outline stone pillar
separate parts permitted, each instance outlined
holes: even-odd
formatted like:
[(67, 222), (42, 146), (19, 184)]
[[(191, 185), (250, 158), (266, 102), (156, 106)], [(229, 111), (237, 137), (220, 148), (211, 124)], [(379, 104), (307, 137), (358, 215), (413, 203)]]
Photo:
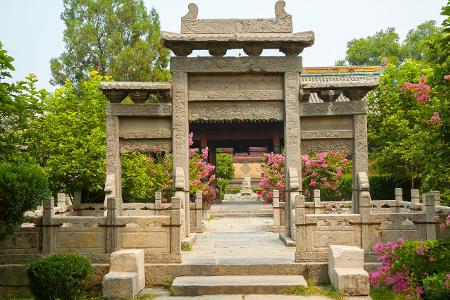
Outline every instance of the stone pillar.
[(181, 199), (177, 197), (172, 197), (171, 200), (171, 242), (170, 240), (171, 253), (181, 255), (181, 241), (184, 237), (181, 231), (182, 224), (181, 213), (182, 208), (181, 207)]
[(110, 254), (118, 250), (118, 246), (117, 217), (118, 213), (117, 208), (118, 199), (115, 197), (111, 197), (107, 199), (107, 208), (106, 223), (106, 227), (107, 253)]
[(403, 189), (401, 188), (395, 188), (395, 195), (396, 205), (399, 206), (402, 204), (403, 200)]
[(368, 173), (368, 153), (367, 130), (367, 115), (355, 115), (353, 118), (354, 138), (354, 142), (352, 160), (353, 187), (352, 202), (352, 207), (353, 213), (359, 213), (359, 202), (357, 182), (357, 175), (361, 172)]
[(162, 215), (161, 210), (163, 208), (162, 203), (162, 193), (160, 192), (156, 192), (155, 195), (155, 215)]
[(280, 137), (278, 132), (274, 132), (273, 135), (273, 152), (276, 154), (280, 154), (281, 150), (280, 141)]
[(197, 232), (200, 231), (201, 233), (203, 226), (203, 222), (202, 203), (202, 191), (198, 191), (196, 192), (195, 205), (195, 227), (197, 228)]
[(296, 248), (295, 261), (300, 262), (304, 253), (306, 253), (307, 246), (306, 231), (306, 215), (305, 200), (304, 195), (299, 194), (295, 199), (295, 213), (296, 235)]
[(112, 114), (111, 104), (107, 104), (106, 107), (106, 175), (110, 174), (114, 175), (114, 184), (113, 182), (114, 189), (113, 194), (118, 200), (117, 207), (121, 212), (122, 206), (121, 181), (121, 163), (120, 156), (119, 133), (119, 121), (118, 117)]
[[(180, 231), (183, 239), (190, 236), (190, 208), (189, 193), (188, 193), (185, 185), (186, 181), (185, 174), (182, 167), (177, 167), (175, 171), (175, 178), (174, 183), (175, 193), (175, 197), (180, 200), (180, 207), (182, 211), (180, 215), (181, 221), (181, 227)], [(188, 207), (186, 210), (186, 205)]]
[(436, 226), (437, 226), (433, 219), (436, 213), (435, 200), (435, 195), (432, 193), (427, 193), (424, 198), (424, 204), (423, 202), (426, 218), (426, 236), (427, 240), (436, 240)]
[(369, 190), (365, 190), (360, 192), (359, 206), (359, 211), (361, 218), (361, 248), (367, 251), (371, 251), (371, 239), (369, 238), (370, 234), (370, 227), (369, 223), (371, 222), (371, 201), (370, 194)]
[(420, 202), (420, 193), (418, 189), (411, 189), (411, 202), (410, 207), (413, 209), (418, 209), (418, 205)]
[(54, 198), (48, 198), (43, 201), (43, 213), (42, 224), (43, 228), (42, 233), (42, 251), (44, 255), (49, 255), (54, 253), (53, 236), (53, 221), (52, 219), (54, 215), (54, 210), (53, 212), (54, 204)]
[(183, 189), (185, 196), (179, 199), (184, 200), (184, 217), (186, 221), (184, 225), (186, 237), (190, 237), (190, 227), (189, 218), (190, 212), (189, 181), (189, 134), (188, 111), (188, 74), (185, 72), (181, 72), (177, 71), (176, 57), (171, 60), (172, 80), (172, 87), (173, 93), (172, 106), (173, 110), (172, 117), (172, 123), (173, 167), (173, 173), (176, 174), (177, 168), (182, 168), (185, 175), (183, 179), (185, 180)]
[(316, 189), (314, 189), (313, 193), (314, 208), (314, 212), (315, 214), (319, 214), (321, 211), (321, 194), (320, 190)]
[(295, 206), (294, 200), (291, 196), (292, 192), (296, 192), (301, 191), (301, 184), (295, 188), (291, 186), (289, 175), (290, 170), (295, 169), (298, 177), (298, 181), (301, 183), (301, 164), (300, 157), (301, 153), (300, 146), (301, 141), (300, 130), (299, 103), (299, 72), (287, 72), (284, 74), (285, 106), (285, 120), (284, 124), (285, 150), (285, 160), (286, 196), (286, 202), (285, 206), (286, 216), (285, 220), (286, 224), (286, 236), (293, 238), (291, 226), (294, 221), (292, 218), (292, 214)]
[(280, 207), (279, 198), (279, 190), (273, 190), (273, 216), (274, 228), (274, 232), (279, 232), (279, 229), (281, 225)]

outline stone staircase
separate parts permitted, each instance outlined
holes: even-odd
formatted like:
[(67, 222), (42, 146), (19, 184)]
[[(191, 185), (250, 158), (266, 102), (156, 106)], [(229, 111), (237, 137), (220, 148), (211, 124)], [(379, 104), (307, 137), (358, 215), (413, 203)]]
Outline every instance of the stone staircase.
[(172, 288), (176, 296), (189, 296), (212, 295), (230, 295), (263, 294), (278, 294), (290, 289), (300, 286), (308, 286), (303, 276), (295, 275), (286, 276), (248, 275), (244, 276), (189, 276), (177, 277), (172, 284)]

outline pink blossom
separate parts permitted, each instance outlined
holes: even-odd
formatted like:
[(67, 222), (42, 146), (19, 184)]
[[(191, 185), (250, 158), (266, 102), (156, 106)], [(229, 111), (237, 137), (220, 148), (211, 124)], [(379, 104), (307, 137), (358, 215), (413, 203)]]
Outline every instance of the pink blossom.
[(404, 241), (404, 239), (403, 238), (399, 238), (396, 244), (397, 244), (397, 247), (401, 247), (403, 245)]
[(440, 221), (440, 216), (436, 215), (434, 215), (433, 218), (433, 222), (439, 223)]
[(424, 103), (428, 101), (429, 100), (430, 86), (425, 83), (426, 79), (423, 75), (420, 79), (418, 84), (409, 83), (409, 82), (405, 83), (402, 87), (403, 90), (412, 91), (414, 92), (414, 95), (417, 100)]
[(215, 181), (216, 180), (216, 176), (214, 174), (210, 176), (210, 181)]
[(314, 187), (318, 184), (317, 183), (314, 179), (312, 179), (309, 184), (309, 186)]
[(444, 280), (445, 287), (448, 289), (450, 289), (450, 274), (446, 274), (446, 276)]
[(202, 152), (201, 155), (202, 159), (207, 160), (208, 158), (209, 151), (208, 147), (204, 147), (206, 148), (203, 148), (201, 152)]
[(450, 80), (450, 74), (444, 76), (444, 80)]
[(197, 148), (193, 148), (189, 150), (189, 157), (193, 157), (194, 156), (198, 153), (199, 149)]
[(430, 118), (429, 123), (433, 124), (437, 124), (441, 122), (441, 118), (439, 112), (434, 112), (433, 116)]
[(191, 133), (193, 132), (189, 133), (189, 146), (192, 146), (193, 144), (193, 133)]
[(420, 241), (420, 242), (416, 250), (416, 253), (421, 256), (424, 256), (425, 254), (425, 250), (424, 246), (423, 241)]
[(311, 177), (316, 177), (318, 174), (316, 172), (312, 172), (311, 175)]
[(440, 226), (439, 227), (441, 231), (444, 231), (446, 228), (446, 224), (442, 223), (438, 225)]
[(381, 242), (377, 242), (373, 247), (374, 252), (379, 253), (380, 253), (384, 250), (384, 246)]

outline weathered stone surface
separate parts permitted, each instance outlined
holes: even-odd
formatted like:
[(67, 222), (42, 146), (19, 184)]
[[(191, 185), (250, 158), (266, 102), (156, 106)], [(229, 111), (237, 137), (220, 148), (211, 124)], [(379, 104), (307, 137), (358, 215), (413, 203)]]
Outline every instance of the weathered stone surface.
[(166, 152), (170, 152), (172, 148), (172, 141), (169, 139), (157, 139), (151, 138), (153, 139), (142, 139), (122, 140), (120, 143), (120, 153), (122, 154), (135, 152), (148, 153), (162, 151)]
[(106, 110), (108, 116), (133, 117), (172, 117), (172, 104), (168, 103), (148, 104), (125, 104), (111, 103), (107, 105)]
[(351, 295), (356, 296), (363, 295), (368, 295), (370, 289), (368, 273), (364, 269), (364, 250), (358, 247), (341, 245), (329, 245), (329, 255), (328, 260), (329, 270), (328, 270), (330, 279), (333, 286), (338, 290), (342, 292), (346, 295)]
[(353, 139), (336, 139), (324, 138), (322, 139), (308, 139), (302, 140), (301, 148), (303, 153), (321, 152), (326, 151), (343, 151), (347, 153), (352, 153), (353, 149)]
[(189, 121), (210, 121), (217, 120), (215, 121), (234, 120), (252, 120), (283, 121), (284, 110), (283, 107), (284, 103), (280, 101), (261, 101), (256, 106), (253, 102), (242, 101), (231, 103), (228, 101), (217, 101), (215, 102), (193, 102), (189, 103)]
[(288, 57), (171, 57), (171, 69), (173, 72), (177, 71), (181, 72), (198, 73), (221, 73), (225, 72), (238, 73), (248, 73), (261, 72), (277, 73), (292, 72), (301, 72), (302, 68), (302, 61), (301, 57), (295, 57), (292, 56)]
[(110, 260), (110, 272), (104, 277), (102, 285), (102, 296), (108, 299), (125, 299), (134, 297), (138, 293), (145, 287), (145, 279), (144, 250), (130, 249), (128, 250), (123, 250), (112, 253)]
[(327, 131), (302, 131), (302, 140), (321, 139), (352, 139), (353, 137), (353, 131), (351, 130), (331, 130)]
[(283, 1), (277, 1), (275, 8), (275, 19), (205, 19), (197, 19), (198, 13), (198, 8), (196, 4), (190, 3), (188, 7), (189, 9), (188, 13), (181, 19), (181, 34), (207, 34), (216, 33), (223, 34), (246, 33), (288, 33), (292, 32), (292, 19), (291, 15), (287, 14), (284, 8), (286, 3)]
[(362, 101), (351, 101), (347, 102), (339, 102), (317, 103), (300, 103), (300, 117), (315, 116), (353, 115), (366, 114), (367, 108), (366, 102)]
[(276, 276), (268, 276), (264, 275), (260, 276), (250, 275), (246, 276), (188, 276), (175, 278), (172, 287), (175, 291), (175, 295), (182, 296), (211, 295), (218, 294), (274, 294), (279, 293), (283, 290), (289, 288), (294, 288), (300, 286), (308, 286), (303, 276), (296, 275)]

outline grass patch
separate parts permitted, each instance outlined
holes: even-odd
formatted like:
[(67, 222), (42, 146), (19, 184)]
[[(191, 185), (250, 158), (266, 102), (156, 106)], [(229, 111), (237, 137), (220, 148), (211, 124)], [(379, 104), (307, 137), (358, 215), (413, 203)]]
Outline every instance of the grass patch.
[(170, 276), (166, 278), (165, 282), (164, 287), (169, 290), (170, 297), (171, 296), (175, 296), (175, 290), (172, 286), (174, 279), (172, 276)]
[(215, 216), (211, 215), (209, 215), (208, 220), (209, 221), (215, 220), (217, 218)]
[(373, 300), (405, 300), (409, 299), (404, 294), (398, 293), (389, 288), (385, 287), (381, 287), (377, 288), (371, 288), (370, 292), (370, 296), (371, 296)]
[(190, 251), (192, 250), (192, 246), (188, 244), (182, 244), (181, 247), (181, 251)]
[(281, 293), (285, 295), (308, 296), (324, 296), (333, 299), (339, 300), (343, 300), (344, 299), (344, 295), (338, 291), (335, 290), (332, 286), (318, 287), (314, 285), (310, 284), (309, 283), (307, 287), (301, 286), (289, 289), (284, 289)]

